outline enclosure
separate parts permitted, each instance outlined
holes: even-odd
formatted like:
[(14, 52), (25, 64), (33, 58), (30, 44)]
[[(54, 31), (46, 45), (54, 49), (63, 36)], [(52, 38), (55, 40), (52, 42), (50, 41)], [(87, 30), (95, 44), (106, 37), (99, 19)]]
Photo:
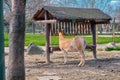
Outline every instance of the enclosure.
[[(115, 8), (115, 6), (119, 7), (119, 4), (113, 4), (120, 1), (116, 0), (100, 0), (102, 1), (95, 0), (67, 0), (61, 1), (63, 0), (0, 0), (0, 11), (1, 9), (0, 16), (0, 45), (1, 43), (0, 52), (0, 72), (1, 70), (0, 76), (0, 80), (5, 80), (3, 79), (11, 80), (15, 79), (16, 80), (42, 80), (46, 80), (46, 78), (49, 80), (55, 80), (53, 79), (62, 80), (83, 80), (91, 80), (89, 79), (95, 80), (99, 79), (100, 80), (108, 79), (109, 80), (119, 80), (120, 78), (120, 66), (119, 62), (120, 60), (119, 51), (114, 51), (108, 52), (97, 48), (105, 46), (105, 44), (102, 45), (96, 44), (99, 38), (97, 38), (97, 34), (112, 34), (113, 36), (113, 42), (115, 42), (114, 38), (116, 34), (119, 34), (119, 21), (117, 24), (115, 19), (113, 19), (112, 25), (107, 25), (110, 23), (111, 17), (100, 10), (99, 9), (104, 8), (106, 11), (114, 13), (119, 14), (120, 10), (120, 8)], [(63, 28), (65, 35), (73, 36), (80, 35), (84, 36), (89, 35), (92, 39), (92, 44), (87, 46), (86, 48), (93, 50), (93, 52), (89, 51), (86, 51), (86, 60), (87, 64), (83, 67), (79, 67), (75, 65), (80, 61), (78, 61), (79, 57), (77, 52), (70, 53), (68, 56), (68, 63), (66, 64), (62, 64), (63, 62), (63, 57), (60, 51), (58, 53), (59, 47), (57, 46), (51, 45), (52, 37), (57, 35), (57, 30), (62, 30)], [(42, 32), (45, 38), (43, 41), (46, 41), (46, 46), (41, 47), (46, 51), (43, 55), (38, 54), (32, 55), (30, 55), (26, 54), (26, 49), (28, 45), (26, 45), (26, 43), (28, 36), (26, 36), (25, 31), (25, 27), (26, 27), (26, 34), (27, 33), (32, 31), (34, 35), (37, 31), (38, 34)], [(87, 7), (92, 7), (92, 9), (79, 8), (57, 7), (52, 7), (53, 5), (64, 3), (68, 6), (67, 2), (71, 3), (71, 1), (74, 1), (75, 3), (70, 4), (71, 6), (80, 7), (84, 6), (85, 7), (87, 3), (87, 1), (90, 1)], [(40, 24), (42, 23), (44, 27), (42, 31), (40, 26), (35, 26), (34, 22)], [(31, 19), (31, 13), (34, 14), (35, 10), (35, 9), (39, 9), (38, 12), (33, 16), (32, 21)], [(45, 6), (41, 9), (38, 8), (37, 4), (40, 7), (44, 5), (52, 5), (50, 4), (54, 3), (51, 7), (49, 6)], [(37, 39), (39, 37), (38, 36), (34, 38), (35, 34), (31, 39), (29, 37), (29, 40)], [(8, 33), (3, 33), (3, 22), (5, 25), (4, 30)], [(96, 5), (100, 7), (100, 8), (95, 10)], [(7, 47), (4, 46), (4, 42), (6, 45), (6, 40), (7, 42)], [(40, 37), (39, 41), (40, 43), (42, 38), (39, 36)], [(117, 35), (118, 39), (117, 43), (118, 41), (119, 42), (119, 35)], [(6, 15), (10, 17), (9, 18), (5, 18)], [(26, 26), (25, 25), (26, 18), (27, 20), (26, 25)], [(120, 46), (120, 44), (118, 43), (117, 46)], [(100, 6), (96, 4), (101, 4)], [(110, 5), (115, 5), (114, 7)], [(36, 28), (40, 28), (38, 29), (36, 31)], [(103, 38), (103, 39), (107, 36), (104, 36)], [(93, 55), (95, 59), (92, 58)], [(4, 16), (4, 20), (3, 19), (3, 14)], [(46, 32), (44, 33), (43, 32), (44, 30)], [(5, 54), (4, 53), (4, 48), (5, 50)], [(111, 9), (114, 8), (114, 10)], [(31, 21), (28, 21), (30, 19)], [(10, 23), (10, 28), (9, 26)], [(7, 39), (6, 37), (7, 34)]]
[[(96, 26), (94, 25), (98, 24), (102, 24), (109, 23), (109, 22), (111, 19), (112, 18), (108, 15), (104, 13), (98, 9), (93, 9), (77, 8), (60, 7), (56, 7), (46, 6), (44, 7), (40, 10), (37, 11), (33, 17), (33, 20), (37, 22), (35, 23), (45, 23), (46, 31), (46, 51), (47, 55), (46, 58), (47, 58), (46, 60), (49, 64), (50, 60), (50, 53), (52, 48), (52, 51), (58, 49), (59, 47), (58, 48), (50, 46), (50, 31), (52, 35), (56, 33), (57, 29), (64, 29), (64, 32), (67, 34), (77, 35), (80, 34), (90, 34), (90, 30), (91, 28), (91, 30), (93, 37), (93, 45), (91, 46), (88, 46), (89, 49), (89, 47), (91, 48), (92, 46), (93, 52), (94, 58), (96, 58)], [(54, 24), (58, 26), (58, 28), (55, 27), (57, 26), (51, 26), (51, 23), (57, 22), (58, 20), (59, 22), (58, 24)], [(63, 24), (60, 25), (61, 21)], [(69, 22), (73, 24), (71, 24), (67, 23)], [(44, 21), (39, 21), (39, 20), (43, 20)], [(57, 21), (54, 21), (55, 20)], [(90, 28), (89, 27), (90, 25)]]

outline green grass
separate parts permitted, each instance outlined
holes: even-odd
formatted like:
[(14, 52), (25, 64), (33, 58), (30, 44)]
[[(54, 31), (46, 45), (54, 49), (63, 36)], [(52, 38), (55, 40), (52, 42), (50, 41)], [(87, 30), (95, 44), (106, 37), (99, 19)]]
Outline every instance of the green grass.
[(115, 50), (119, 51), (120, 49), (120, 47), (115, 47), (117, 48), (107, 48), (106, 51), (110, 51)]
[[(113, 42), (112, 39), (112, 37), (98, 37), (97, 45), (98, 44), (103, 44), (111, 42)], [(115, 37), (115, 43), (120, 43), (120, 37)]]
[(7, 46), (9, 45), (9, 37), (7, 33), (5, 33), (4, 36), (4, 45)]
[[(45, 38), (45, 36), (43, 35), (37, 34), (33, 35), (35, 34), (26, 34), (25, 37), (25, 44), (26, 46), (29, 45), (30, 42), (32, 42), (37, 45), (42, 46), (44, 46), (46, 41)], [(112, 42), (112, 37), (98, 37), (97, 45), (98, 44), (103, 44), (107, 43)], [(58, 45), (59, 41), (59, 37), (57, 36), (53, 36), (52, 35), (51, 40), (52, 45)], [(4, 36), (4, 42), (5, 46), (8, 46), (9, 44), (9, 37), (7, 33), (5, 33)], [(88, 37), (86, 36), (84, 37), (88, 44), (92, 44), (92, 37)], [(120, 37), (116, 37), (115, 40), (116, 43), (120, 43)], [(72, 38), (75, 36), (66, 36), (66, 38)]]
[(37, 45), (41, 45), (41, 46), (45, 45), (45, 36), (43, 35), (37, 34), (33, 35), (35, 34), (26, 34), (25, 37), (25, 44), (26, 46), (30, 44), (30, 42), (32, 42)]

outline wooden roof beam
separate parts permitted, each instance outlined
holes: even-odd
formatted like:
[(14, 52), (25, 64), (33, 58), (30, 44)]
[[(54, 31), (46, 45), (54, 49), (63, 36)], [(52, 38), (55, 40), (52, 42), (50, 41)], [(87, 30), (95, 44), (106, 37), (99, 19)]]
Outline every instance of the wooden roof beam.
[(32, 21), (36, 24), (51, 24), (59, 22), (56, 20), (41, 20), (39, 21)]

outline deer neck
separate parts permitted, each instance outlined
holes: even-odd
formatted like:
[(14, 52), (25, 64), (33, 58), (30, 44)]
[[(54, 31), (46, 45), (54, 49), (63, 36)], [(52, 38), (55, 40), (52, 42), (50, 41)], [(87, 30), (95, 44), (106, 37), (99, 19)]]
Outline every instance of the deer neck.
[(64, 38), (64, 36), (63, 35), (59, 35), (59, 40), (63, 40)]

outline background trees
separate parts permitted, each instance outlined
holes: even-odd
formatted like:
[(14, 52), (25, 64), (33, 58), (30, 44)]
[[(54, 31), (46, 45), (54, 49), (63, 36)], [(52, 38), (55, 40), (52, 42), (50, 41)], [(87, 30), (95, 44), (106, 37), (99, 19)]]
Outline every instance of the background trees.
[[(43, 6), (47, 5), (47, 6), (51, 5), (49, 6), (56, 6), (69, 7), (73, 7), (88, 8), (98, 8), (105, 12), (106, 13), (110, 14), (111, 16), (115, 16), (116, 13), (120, 13), (118, 12), (120, 9), (119, 10), (120, 6), (118, 6), (120, 2), (119, 0), (30, 0), (26, 0), (26, 17), (27, 19), (31, 19), (31, 18), (35, 12)], [(8, 18), (9, 20), (8, 16), (11, 10), (11, 0), (3, 0), (4, 2), (4, 15), (8, 17), (6, 18), (4, 19), (8, 21), (9, 21)], [(116, 3), (114, 2), (116, 1)]]
[[(33, 15), (34, 14), (35, 14), (38, 9), (39, 11), (41, 7), (42, 8), (44, 6), (51, 6), (66, 7), (71, 7), (86, 8), (97, 8), (103, 11), (111, 16), (113, 17), (111, 18), (116, 18), (117, 20), (120, 12), (120, 5), (119, 7), (120, 1), (118, 0), (26, 0), (26, 32), (33, 32), (33, 33), (35, 32), (35, 28), (38, 28), (34, 26), (31, 20), (31, 19)], [(4, 25), (5, 29), (4, 27), (5, 32), (9, 32), (9, 23), (11, 19), (11, 14), (10, 16), (11, 12), (11, 0), (3, 0), (4, 2), (4, 21), (5, 27)]]

